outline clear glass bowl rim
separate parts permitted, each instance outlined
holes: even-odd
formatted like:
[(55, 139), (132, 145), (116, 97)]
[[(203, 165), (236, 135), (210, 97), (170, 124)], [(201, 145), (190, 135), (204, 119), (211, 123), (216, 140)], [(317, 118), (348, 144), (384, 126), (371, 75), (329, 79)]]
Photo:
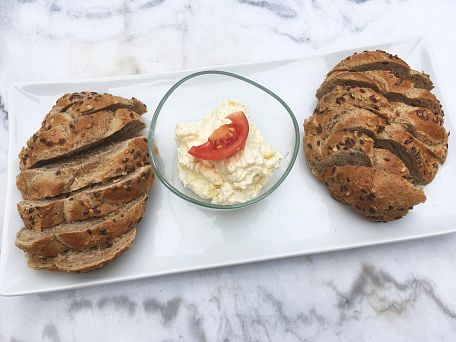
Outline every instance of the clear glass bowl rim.
[[(155, 174), (164, 185), (174, 194), (192, 203), (206, 208), (217, 209), (223, 209), (228, 210), (246, 207), (260, 201), (265, 198), (278, 188), (288, 175), (294, 166), (299, 151), (300, 141), (300, 135), (298, 122), (293, 112), (285, 102), (276, 94), (267, 88), (252, 80), (234, 73), (218, 70), (204, 70), (190, 74), (176, 82), (167, 92), (160, 101), (154, 113), (152, 118), (148, 135), (148, 142), (151, 161)], [(155, 157), (154, 151), (156, 147), (154, 138), (157, 120), (160, 113), (167, 100), (178, 87), (189, 80), (204, 75), (219, 75), (231, 77), (245, 82), (265, 92), (276, 100), (285, 108), (293, 123), (295, 136), (294, 142), (294, 146), (291, 159), (285, 171), (271, 188), (259, 195), (247, 201), (228, 205), (208, 203), (188, 196), (180, 191), (167, 181), (166, 177), (161, 173)]]

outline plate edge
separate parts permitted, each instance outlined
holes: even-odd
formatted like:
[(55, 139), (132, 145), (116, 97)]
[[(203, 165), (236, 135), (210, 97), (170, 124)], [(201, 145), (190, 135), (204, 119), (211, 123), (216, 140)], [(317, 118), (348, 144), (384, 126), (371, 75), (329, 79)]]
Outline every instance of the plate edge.
[(9, 292), (11, 293), (4, 292), (2, 288), (0, 288), (0, 296), (7, 297), (11, 297), (27, 295), (58, 292), (99, 286), (138, 280), (173, 275), (182, 273), (195, 272), (219, 268), (252, 264), (258, 262), (265, 262), (274, 260), (278, 260), (309, 255), (321, 255), (319, 254), (347, 251), (353, 249), (358, 249), (393, 244), (401, 242), (409, 242), (422, 239), (444, 236), (445, 235), (456, 233), (456, 227), (441, 232), (423, 235), (401, 238), (394, 240), (382, 241), (361, 245), (353, 245), (347, 244), (334, 249), (327, 249), (316, 251), (311, 250), (306, 252), (299, 252), (291, 254), (283, 254), (257, 259), (253, 258), (244, 260), (242, 262), (220, 263), (207, 266), (208, 265), (193, 268), (181, 269), (176, 269), (165, 272), (149, 275), (151, 274), (144, 274), (134, 277), (122, 279), (115, 279), (73, 286), (71, 285), (59, 288), (53, 288), (41, 291), (17, 292)]

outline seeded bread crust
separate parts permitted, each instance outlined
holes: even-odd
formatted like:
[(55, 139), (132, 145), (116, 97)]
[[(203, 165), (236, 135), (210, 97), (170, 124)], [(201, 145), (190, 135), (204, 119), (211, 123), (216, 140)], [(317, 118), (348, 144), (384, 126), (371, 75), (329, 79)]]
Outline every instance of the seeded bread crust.
[(336, 200), (349, 205), (363, 216), (370, 220), (382, 222), (398, 219), (406, 215), (413, 206), (424, 202), (426, 198), (422, 189), (416, 187), (401, 177), (375, 168), (360, 166), (340, 166), (327, 171), (325, 178), (326, 183), (331, 194)]
[(329, 93), (324, 95), (319, 102), (315, 110), (315, 114), (319, 115), (323, 115), (328, 112), (339, 111), (342, 109), (348, 110), (354, 107), (362, 108), (370, 111), (382, 117), (389, 123), (396, 123), (401, 124), (418, 139), (427, 145), (440, 146), (442, 150), (438, 155), (444, 160), (447, 153), (447, 145), (448, 135), (443, 125), (444, 118), (442, 112), (437, 112), (430, 109), (410, 106), (399, 102), (390, 102), (382, 95), (369, 88), (359, 88), (345, 87), (337, 86)]
[[(377, 147), (389, 150), (399, 157), (404, 163), (412, 174), (414, 184), (419, 185), (424, 185), (428, 184), (434, 179), (437, 174), (439, 165), (443, 162), (432, 153), (430, 149), (407, 132), (400, 126), (395, 124), (394, 124), (392, 124), (385, 127), (384, 131), (377, 135), (376, 142)], [(369, 130), (365, 132), (369, 134)]]
[(40, 231), (41, 229), (67, 222), (78, 221), (104, 216), (118, 209), (126, 203), (147, 192), (154, 182), (154, 175), (151, 166), (147, 165), (139, 168), (127, 176), (110, 180), (105, 184), (98, 185), (72, 193), (66, 197), (57, 198), (46, 200), (26, 200), (18, 203), (17, 208), (26, 228)]
[(77, 153), (108, 141), (130, 136), (135, 134), (145, 127), (144, 123), (141, 119), (140, 114), (128, 109), (121, 108), (114, 111), (102, 111), (82, 116), (69, 122), (54, 126), (49, 129), (42, 128), (27, 142), (27, 146), (23, 148), (19, 155), (21, 170), (39, 166), (50, 161)]
[(142, 218), (145, 210), (147, 195), (145, 194), (106, 216), (99, 218), (62, 224), (38, 231), (23, 228), (17, 233), (16, 240), (16, 246), (24, 251), (32, 253), (38, 256), (54, 256), (69, 249), (74, 249), (78, 250), (93, 247), (111, 240), (123, 234), (137, 224)]
[(74, 191), (95, 184), (105, 182), (112, 178), (127, 174), (142, 166), (150, 163), (148, 146), (146, 136), (136, 137), (116, 143), (112, 143), (100, 148), (92, 150), (80, 156), (67, 159), (61, 162), (49, 164), (40, 168), (23, 170), (16, 178), (16, 183), (18, 188), (21, 192), (24, 199), (28, 200), (41, 199), (60, 195)]
[(346, 58), (336, 65), (330, 73), (337, 71), (359, 71), (382, 70), (390, 71), (400, 78), (412, 81), (417, 88), (423, 88), (428, 90), (432, 90), (433, 86), (432, 82), (427, 74), (413, 70), (412, 70), (408, 64), (397, 56), (381, 50), (376, 50), (374, 51), (365, 51), (360, 53), (356, 53)]
[(121, 236), (111, 241), (111, 242), (99, 245), (90, 249), (82, 250), (81, 251), (71, 250), (61, 253), (53, 257), (41, 257), (30, 253), (26, 253), (27, 261), (29, 267), (36, 270), (44, 270), (66, 272), (86, 272), (103, 268), (105, 265), (118, 257), (130, 248), (136, 235), (136, 228), (133, 228)]
[(430, 183), (436, 175), (439, 167), (446, 160), (448, 145), (448, 135), (443, 125), (444, 114), (439, 101), (430, 91), (432, 84), (427, 75), (410, 69), (405, 62), (384, 52), (374, 51), (355, 55), (341, 62), (331, 71), (317, 92), (318, 103), (312, 116), (304, 121), (304, 149), (308, 165), (315, 176), (327, 185), (331, 195), (339, 201), (348, 204), (365, 217), (373, 221), (389, 221), (401, 218), (415, 205), (425, 201), (425, 195), (421, 186)]
[[(360, 108), (344, 106), (327, 111), (322, 115), (315, 115), (305, 121), (305, 129), (308, 134), (319, 136), (321, 140), (334, 131), (359, 128), (360, 131), (365, 131), (368, 135), (373, 136), (377, 139), (390, 139), (392, 138), (407, 149), (413, 146), (418, 149), (422, 150), (425, 155), (431, 154), (433, 159), (437, 160), (439, 164), (445, 161), (447, 154), (447, 135), (445, 131), (443, 134), (443, 139), (430, 144), (429, 139), (423, 138), (423, 134), (424, 129), (418, 132), (416, 127), (399, 120), (386, 120), (381, 116), (376, 113)], [(396, 140), (393, 135), (398, 135)], [(401, 141), (400, 135), (403, 139)]]
[[(322, 133), (314, 135), (307, 135), (304, 142), (309, 150), (307, 154), (308, 158), (315, 161), (330, 160), (330, 155), (340, 150), (356, 149), (367, 153), (370, 160), (373, 155), (366, 152), (374, 147), (388, 150), (401, 159), (412, 175), (414, 184), (421, 185), (430, 183), (438, 172), (438, 166), (442, 161), (435, 156), (428, 147), (416, 139), (399, 124), (386, 124), (382, 118), (368, 111), (353, 107), (351, 111), (337, 112), (332, 115), (318, 116), (305, 123), (305, 132), (315, 131), (317, 127), (321, 127)], [(333, 118), (330, 125), (323, 119)]]
[(305, 120), (304, 125), (305, 133), (311, 135), (320, 137), (322, 140), (330, 134), (350, 127), (365, 127), (376, 132), (379, 130), (379, 127), (385, 127), (389, 122), (379, 115), (363, 108), (349, 107), (345, 108), (341, 107), (325, 111), (323, 114), (311, 116), (309, 119)]
[(53, 126), (59, 125), (65, 123), (71, 123), (74, 119), (103, 110), (109, 110), (113, 111), (120, 108), (129, 109), (139, 114), (143, 114), (147, 111), (147, 107), (140, 101), (133, 97), (132, 99), (128, 99), (108, 94), (99, 94), (95, 92), (82, 92), (78, 93), (71, 93), (65, 94), (58, 99), (52, 109), (46, 116), (42, 124), (42, 128), (49, 129)]
[(373, 167), (399, 176), (407, 180), (414, 181), (409, 171), (403, 161), (390, 151), (380, 148), (376, 148), (374, 139), (358, 131), (337, 131), (321, 143), (320, 137), (309, 135), (304, 136), (304, 146), (307, 162), (314, 175), (324, 183), (326, 170), (335, 166), (341, 166), (348, 165)]
[(411, 182), (413, 181), (408, 169), (402, 161), (401, 159), (396, 156), (396, 155), (389, 151), (384, 149), (376, 148), (374, 151), (372, 158), (372, 166), (376, 169), (378, 169), (390, 174), (392, 174), (400, 177)]
[(428, 90), (415, 87), (413, 83), (409, 80), (399, 78), (391, 72), (382, 70), (357, 72), (339, 71), (333, 71), (324, 81), (317, 91), (317, 98), (319, 99), (326, 94), (330, 92), (337, 86), (344, 86), (370, 88), (386, 97), (390, 101), (398, 101), (412, 106), (428, 108), (438, 112), (442, 111), (440, 103), (434, 95)]

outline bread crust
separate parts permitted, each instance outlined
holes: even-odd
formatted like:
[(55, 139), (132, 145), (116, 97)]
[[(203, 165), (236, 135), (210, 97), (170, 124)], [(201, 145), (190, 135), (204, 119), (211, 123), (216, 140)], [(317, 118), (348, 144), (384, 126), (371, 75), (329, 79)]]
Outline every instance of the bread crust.
[(95, 113), (82, 116), (69, 122), (54, 126), (49, 129), (42, 128), (33, 135), (19, 154), (21, 170), (39, 166), (56, 159), (74, 154), (116, 138), (117, 137), (132, 136), (145, 127), (145, 125), (141, 119), (140, 114), (128, 109), (122, 108), (113, 111), (100, 111)]
[(150, 163), (148, 146), (146, 136), (135, 137), (118, 143), (107, 145), (104, 153), (99, 149), (95, 150), (76, 159), (72, 158), (67, 163), (63, 162), (48, 165), (40, 168), (23, 170), (16, 178), (16, 183), (18, 188), (21, 192), (24, 199), (29, 200), (41, 199), (60, 195), (74, 191), (90, 185), (104, 182), (112, 178), (127, 174), (142, 166)]
[(400, 126), (391, 124), (385, 127), (384, 131), (377, 135), (376, 146), (387, 149), (396, 154), (402, 160), (414, 177), (414, 183), (418, 185), (425, 185), (430, 183), (435, 177), (438, 171), (438, 168), (441, 162), (425, 145), (415, 139), (412, 135), (407, 132)]
[[(402, 160), (388, 150), (375, 147), (375, 141), (368, 136), (363, 136), (362, 132), (355, 135), (355, 131), (339, 131), (337, 135), (333, 136), (329, 141), (324, 141), (324, 146), (320, 149), (315, 150), (314, 147), (320, 137), (308, 135), (304, 136), (304, 148), (307, 162), (314, 175), (319, 179), (324, 182), (325, 180), (324, 176), (328, 168), (331, 169), (335, 166), (341, 166), (348, 165), (373, 167), (399, 176), (413, 183), (413, 180), (408, 169)], [(323, 157), (322, 153), (325, 149), (328, 150)]]
[(28, 266), (33, 269), (38, 270), (44, 270), (66, 272), (86, 272), (103, 268), (105, 265), (118, 257), (130, 248), (136, 235), (136, 228), (134, 227), (121, 236), (106, 244), (97, 246), (88, 250), (76, 251), (70, 251), (64, 252), (53, 257), (41, 257), (28, 252), (26, 254)]
[(147, 193), (131, 202), (127, 205), (104, 217), (80, 222), (66, 223), (40, 231), (30, 230), (26, 228), (21, 229), (17, 234), (16, 239), (16, 246), (24, 251), (32, 253), (38, 256), (54, 256), (69, 249), (74, 249), (78, 250), (93, 247), (100, 244), (105, 243), (123, 234), (134, 226), (142, 219), (146, 207)]
[(325, 178), (326, 183), (331, 194), (338, 201), (348, 204), (359, 213), (370, 220), (383, 222), (398, 219), (406, 215), (413, 206), (424, 202), (426, 198), (422, 189), (415, 186), (399, 176), (375, 168), (360, 166), (339, 166), (327, 171)]
[[(307, 135), (305, 141), (308, 149), (307, 154), (309, 159), (321, 163), (322, 159), (327, 162), (331, 160), (330, 155), (341, 150), (349, 150), (354, 149), (366, 153), (371, 161), (373, 148), (387, 149), (399, 157), (412, 176), (414, 183), (420, 185), (430, 183), (438, 172), (438, 167), (442, 161), (424, 144), (417, 140), (400, 125), (392, 123), (388, 125), (380, 116), (358, 108), (353, 108), (349, 111), (331, 113), (327, 115), (317, 115), (305, 122), (305, 130)], [(311, 135), (314, 131), (321, 132), (321, 134)]]
[(74, 119), (103, 110), (110, 110), (112, 111), (121, 108), (129, 109), (139, 114), (143, 114), (147, 112), (147, 108), (145, 104), (133, 97), (132, 99), (127, 99), (109, 94), (101, 94), (94, 92), (78, 92), (74, 93), (68, 93), (61, 96), (51, 110), (46, 116), (42, 123), (42, 128), (49, 129), (53, 126), (72, 122)]
[(329, 160), (332, 156), (336, 155), (340, 152), (355, 150), (360, 151), (371, 157), (374, 146), (374, 140), (367, 136), (361, 136), (353, 131), (348, 131), (340, 130), (334, 132), (325, 138), (324, 139), (320, 136), (305, 135), (304, 140), (307, 158), (312, 161), (318, 163)]
[(304, 121), (304, 125), (305, 133), (309, 135), (313, 135), (321, 137), (322, 140), (330, 134), (337, 131), (352, 127), (364, 127), (377, 133), (380, 127), (385, 127), (389, 123), (383, 117), (366, 109), (354, 107), (342, 107), (328, 110), (319, 115), (314, 115)]
[(347, 110), (354, 107), (366, 109), (384, 118), (389, 123), (395, 123), (402, 124), (413, 133), (420, 140), (427, 145), (440, 146), (442, 150), (439, 154), (444, 161), (446, 154), (448, 135), (443, 125), (444, 117), (441, 111), (437, 112), (427, 108), (415, 107), (398, 102), (390, 102), (382, 95), (369, 88), (354, 88), (337, 86), (329, 93), (324, 95), (319, 102), (315, 110), (315, 114), (321, 115), (331, 111)]
[(318, 99), (331, 91), (338, 86), (344, 86), (370, 88), (386, 97), (390, 101), (401, 102), (412, 106), (428, 108), (438, 112), (442, 112), (441, 104), (433, 94), (428, 90), (415, 87), (413, 83), (409, 80), (399, 78), (391, 72), (382, 70), (357, 72), (341, 71), (335, 71), (330, 74), (319, 88), (316, 94)]
[(66, 222), (79, 221), (104, 216), (118, 209), (124, 204), (147, 192), (154, 182), (154, 175), (150, 165), (146, 165), (136, 170), (127, 176), (115, 179), (110, 181), (106, 184), (101, 184), (94, 187), (73, 193), (66, 197), (48, 200), (22, 201), (18, 203), (17, 208), (26, 228), (40, 231), (42, 229)]
[(375, 148), (372, 158), (372, 166), (377, 169), (383, 170), (387, 173), (395, 175), (401, 177), (410, 182), (414, 182), (410, 174), (409, 170), (402, 161), (401, 159), (391, 152), (385, 149)]
[(348, 57), (337, 64), (329, 74), (335, 71), (359, 71), (384, 70), (390, 71), (400, 78), (412, 81), (417, 88), (423, 88), (428, 90), (432, 90), (433, 86), (432, 82), (427, 74), (413, 70), (412, 70), (408, 64), (396, 55), (391, 54), (381, 50), (377, 50), (373, 51), (364, 51), (360, 53), (356, 53)]

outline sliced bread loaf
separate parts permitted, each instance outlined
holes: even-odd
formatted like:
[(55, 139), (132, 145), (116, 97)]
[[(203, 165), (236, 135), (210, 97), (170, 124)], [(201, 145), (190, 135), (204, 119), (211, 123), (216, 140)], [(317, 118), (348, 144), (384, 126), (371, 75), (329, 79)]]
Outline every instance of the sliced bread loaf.
[(134, 226), (142, 219), (145, 209), (147, 194), (145, 194), (122, 206), (120, 208), (106, 216), (99, 218), (60, 224), (40, 231), (32, 230), (25, 228), (21, 229), (17, 234), (16, 239), (16, 246), (25, 251), (41, 256), (54, 256), (68, 249), (83, 249), (92, 247), (109, 241), (123, 234)]
[(16, 235), (16, 246), (24, 250), (31, 268), (70, 272), (83, 272), (102, 267), (129, 248), (136, 234), (136, 225), (144, 215), (148, 191), (155, 179), (150, 163), (147, 139), (142, 136), (135, 136), (145, 125), (140, 116), (147, 110), (145, 105), (134, 98), (130, 100), (110, 95), (91, 92), (64, 94), (46, 116), (39, 131), (31, 137), (19, 155), (21, 171), (16, 180), (23, 199), (17, 206), (25, 225)]
[(130, 248), (136, 235), (136, 228), (133, 227), (124, 234), (116, 238), (109, 242), (101, 244), (93, 248), (82, 250), (69, 250), (61, 253), (53, 257), (42, 257), (26, 252), (28, 266), (33, 269), (40, 270), (46, 269), (51, 271), (72, 272), (86, 272), (102, 268), (109, 262), (113, 260)]
[(129, 173), (140, 167), (149, 164), (149, 154), (147, 140), (144, 136), (140, 136), (94, 149), (77, 156), (65, 159), (59, 162), (49, 164), (40, 168), (23, 170), (16, 178), (16, 183), (24, 199), (41, 199), (60, 195), (74, 191), (85, 187), (91, 185), (104, 182), (112, 178)]
[(147, 192), (152, 185), (154, 180), (154, 175), (150, 164), (139, 168), (127, 175), (112, 179), (107, 182), (79, 190), (62, 197), (42, 200), (25, 200), (18, 203), (17, 208), (26, 228), (38, 230), (66, 222), (79, 221), (97, 217), (102, 217), (116, 210), (126, 203)]
[(443, 111), (439, 101), (430, 91), (432, 84), (427, 75), (413, 70), (404, 62), (396, 57), (380, 51), (373, 51), (354, 55), (341, 62), (331, 71), (317, 92), (318, 103), (312, 116), (304, 122), (304, 149), (309, 167), (314, 175), (327, 185), (332, 196), (343, 203), (348, 204), (368, 219), (375, 221), (388, 221), (397, 219), (403, 216), (416, 204), (424, 202), (425, 198), (422, 186), (434, 180), (440, 164), (443, 164), (447, 155), (448, 135), (443, 126)]

